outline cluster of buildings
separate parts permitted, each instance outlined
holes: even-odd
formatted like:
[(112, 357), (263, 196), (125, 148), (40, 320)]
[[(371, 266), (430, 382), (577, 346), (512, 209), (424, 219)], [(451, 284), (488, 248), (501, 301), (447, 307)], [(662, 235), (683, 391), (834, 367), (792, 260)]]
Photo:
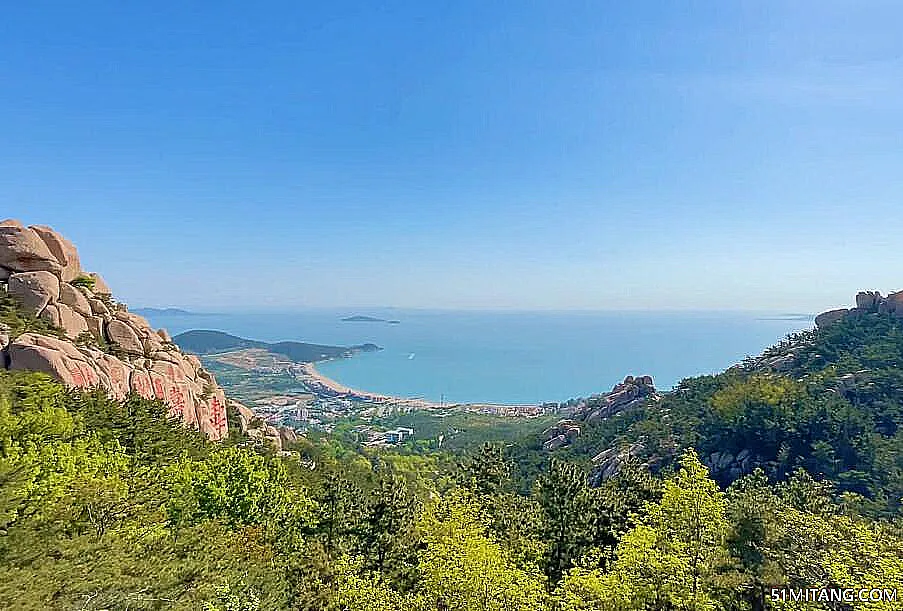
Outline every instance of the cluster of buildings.
[(362, 444), (368, 447), (383, 447), (401, 444), (414, 438), (414, 429), (406, 427), (399, 427), (395, 429), (385, 431), (381, 431), (369, 425), (358, 425), (353, 430), (358, 436)]
[(332, 432), (338, 423), (352, 419), (364, 422), (353, 428), (359, 442), (370, 447), (391, 446), (404, 443), (414, 437), (414, 429), (403, 427), (383, 431), (374, 421), (415, 410), (427, 410), (433, 415), (440, 418), (463, 411), (499, 417), (522, 418), (535, 418), (554, 413), (560, 413), (574, 407), (567, 404), (551, 403), (520, 405), (443, 403), (437, 404), (418, 398), (405, 399), (357, 391), (343, 386), (319, 374), (312, 364), (288, 362), (274, 358), (267, 360), (254, 353), (253, 359), (241, 365), (255, 372), (289, 374), (298, 384), (300, 393), (265, 396), (253, 402), (255, 412), (269, 424), (293, 429), (299, 432), (313, 430)]
[[(253, 402), (253, 411), (268, 424), (278, 427), (287, 427), (297, 431), (317, 430), (332, 433), (338, 421), (354, 417), (369, 421), (378, 416), (374, 410), (384, 408), (367, 408), (361, 412), (360, 406), (347, 399), (313, 397), (309, 396), (276, 395), (263, 398)], [(365, 446), (376, 447), (397, 445), (414, 438), (414, 428), (400, 427), (389, 430), (380, 430), (379, 427), (368, 424), (360, 424), (352, 429), (357, 435), (359, 441)]]
[(334, 428), (336, 421), (357, 415), (357, 409), (354, 403), (348, 400), (327, 400), (307, 395), (302, 396), (279, 395), (265, 397), (254, 402), (254, 411), (262, 418), (270, 424), (288, 427), (301, 431), (313, 429), (329, 432)]
[(534, 418), (558, 411), (558, 403), (553, 404), (529, 405), (475, 404), (462, 405), (461, 408), (471, 412), (502, 417)]

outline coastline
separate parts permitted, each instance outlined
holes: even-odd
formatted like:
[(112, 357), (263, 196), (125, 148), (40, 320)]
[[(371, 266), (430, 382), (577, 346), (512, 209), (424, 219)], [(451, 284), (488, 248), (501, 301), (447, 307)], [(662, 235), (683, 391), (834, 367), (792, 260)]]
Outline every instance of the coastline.
[(379, 404), (386, 404), (413, 409), (435, 410), (442, 409), (457, 408), (478, 411), (506, 412), (506, 415), (538, 415), (543, 411), (539, 404), (462, 403), (458, 402), (438, 403), (424, 399), (403, 398), (350, 388), (323, 374), (316, 367), (316, 363), (307, 362), (296, 365), (305, 384), (311, 387), (315, 394), (322, 394)]
[(444, 407), (440, 404), (420, 399), (413, 399), (397, 397), (350, 388), (323, 374), (316, 367), (316, 363), (310, 362), (299, 364), (298, 368), (302, 373), (305, 383), (314, 387), (319, 386), (330, 394), (368, 402), (387, 404), (388, 403), (408, 406), (420, 409), (436, 409)]

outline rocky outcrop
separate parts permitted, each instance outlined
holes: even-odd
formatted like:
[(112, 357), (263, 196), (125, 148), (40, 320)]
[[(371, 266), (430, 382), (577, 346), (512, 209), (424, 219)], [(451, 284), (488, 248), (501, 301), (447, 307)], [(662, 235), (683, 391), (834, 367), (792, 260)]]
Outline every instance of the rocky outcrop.
[(62, 268), (60, 272), (60, 277), (63, 282), (70, 282), (78, 277), (81, 271), (80, 260), (76, 249), (73, 243), (54, 231), (50, 227), (44, 226), (31, 226), (30, 229), (36, 233), (46, 245), (51, 253), (60, 264)]
[(857, 294), (855, 299), (857, 308), (865, 310), (869, 310), (876, 309), (883, 298), (879, 292), (871, 291), (862, 291)]
[(816, 316), (815, 321), (817, 327), (822, 328), (834, 323), (843, 319), (850, 310), (846, 308), (842, 308), (840, 309), (836, 309), (824, 312)]
[(70, 387), (88, 388), (101, 387), (120, 400), (130, 393), (161, 400), (169, 406), (170, 414), (214, 440), (221, 439), (227, 435), (226, 396), (195, 356), (182, 354), (165, 330), (153, 330), (146, 319), (127, 311), (126, 305), (112, 301), (110, 289), (100, 276), (82, 271), (77, 249), (71, 242), (46, 226), (25, 227), (15, 220), (0, 221), (0, 289), (15, 298), (26, 312), (44, 319), (60, 330), (63, 338), (28, 332), (12, 338), (9, 329), (0, 326), (0, 365), (6, 369), (44, 371)]
[[(620, 473), (629, 462), (644, 469), (657, 470), (670, 459), (649, 452), (642, 440), (627, 444), (627, 443), (605, 449), (597, 454), (591, 459), (589, 481), (592, 486), (597, 486)], [(734, 453), (727, 451), (717, 451), (700, 458), (709, 470), (710, 476), (721, 485), (725, 487), (742, 476), (750, 473), (758, 466), (763, 465), (763, 459), (748, 449), (742, 449)]]
[(640, 406), (651, 400), (657, 400), (658, 396), (651, 376), (645, 375), (636, 377), (628, 376), (620, 383), (615, 385), (610, 393), (589, 401), (577, 409), (571, 419), (562, 420), (543, 432), (543, 448), (551, 451), (570, 444), (580, 434), (583, 427), (596, 423), (620, 413)]
[(93, 293), (100, 296), (108, 296), (113, 293), (107, 284), (99, 274), (93, 272), (88, 274), (88, 276), (91, 280), (93, 284)]
[(796, 354), (792, 352), (787, 352), (789, 353), (760, 358), (755, 360), (755, 369), (758, 371), (783, 373), (792, 370), (797, 363), (797, 358)]
[(855, 296), (856, 308), (843, 308), (831, 310), (818, 315), (815, 320), (817, 327), (823, 328), (846, 318), (871, 314), (891, 314), (903, 319), (903, 291), (888, 294), (886, 297), (876, 291), (861, 291)]
[(726, 486), (740, 477), (751, 472), (758, 465), (762, 463), (761, 457), (755, 455), (748, 449), (743, 449), (735, 454), (726, 451), (713, 453), (703, 458), (702, 462), (707, 466), (711, 477), (721, 485)]
[(62, 303), (48, 304), (41, 314), (41, 317), (60, 329), (70, 338), (78, 338), (84, 333), (88, 332), (89, 328), (86, 319), (78, 314), (68, 306)]
[(602, 404), (587, 411), (584, 419), (586, 423), (591, 423), (608, 418), (616, 414), (643, 404), (650, 397), (657, 393), (651, 376), (646, 375), (637, 377), (627, 376), (624, 381), (614, 386), (613, 390), (603, 399)]
[(275, 427), (267, 423), (258, 416), (250, 409), (238, 402), (231, 402), (237, 412), (241, 429), (250, 438), (270, 446), (280, 452), (283, 448), (283, 440), (297, 440), (297, 438), (291, 439), (287, 439), (288, 435), (287, 431), (291, 431), (291, 435), (294, 436), (294, 432), (289, 429), (283, 429)]
[(591, 459), (590, 486), (597, 486), (620, 473), (626, 463), (635, 461), (643, 455), (644, 445), (638, 442), (620, 447), (612, 447), (598, 453)]
[(106, 329), (106, 334), (110, 341), (129, 355), (143, 355), (144, 351), (144, 347), (138, 335), (138, 331), (126, 322), (116, 318), (107, 322)]
[(45, 309), (47, 305), (57, 300), (60, 294), (60, 281), (58, 277), (49, 271), (32, 271), (30, 272), (11, 273), (8, 279), (7, 289), (10, 294), (17, 298), (27, 312), (38, 316)]
[(93, 315), (92, 309), (87, 297), (82, 291), (63, 281), (60, 286), (60, 303), (69, 307), (77, 313), (86, 318)]
[(581, 423), (571, 419), (568, 419), (560, 421), (542, 433), (545, 437), (544, 448), (548, 450), (554, 450), (569, 444), (581, 434)]
[(9, 219), (0, 223), (0, 266), (9, 272), (49, 271), (59, 275), (63, 267), (40, 236), (34, 229), (25, 227), (17, 221)]

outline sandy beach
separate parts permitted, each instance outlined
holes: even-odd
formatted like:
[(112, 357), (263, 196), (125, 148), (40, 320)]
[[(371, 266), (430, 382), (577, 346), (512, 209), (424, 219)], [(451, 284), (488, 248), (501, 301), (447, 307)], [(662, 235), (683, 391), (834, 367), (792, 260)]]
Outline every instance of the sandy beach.
[(436, 409), (448, 406), (420, 399), (402, 398), (355, 389), (345, 386), (318, 371), (314, 363), (304, 363), (298, 367), (302, 372), (305, 382), (314, 387), (318, 386), (339, 395), (348, 395), (349, 398), (376, 403), (381, 403), (403, 405), (418, 409)]
[(297, 366), (301, 373), (304, 382), (315, 390), (319, 387), (324, 390), (336, 395), (346, 395), (351, 399), (375, 403), (405, 406), (414, 409), (427, 409), (462, 408), (474, 410), (508, 411), (512, 410), (519, 411), (526, 410), (530, 413), (534, 410), (540, 410), (540, 406), (535, 404), (525, 405), (518, 405), (483, 403), (448, 403), (442, 404), (422, 399), (406, 398), (380, 394), (351, 388), (343, 385), (318, 371), (314, 363), (304, 363)]

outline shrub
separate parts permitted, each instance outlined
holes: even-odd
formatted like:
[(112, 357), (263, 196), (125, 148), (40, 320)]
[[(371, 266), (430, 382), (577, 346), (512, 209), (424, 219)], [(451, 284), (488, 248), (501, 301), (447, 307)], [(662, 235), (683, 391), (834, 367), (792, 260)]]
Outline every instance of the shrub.
[(84, 288), (93, 291), (96, 285), (96, 279), (90, 276), (85, 275), (81, 275), (70, 282), (71, 285), (80, 288)]

